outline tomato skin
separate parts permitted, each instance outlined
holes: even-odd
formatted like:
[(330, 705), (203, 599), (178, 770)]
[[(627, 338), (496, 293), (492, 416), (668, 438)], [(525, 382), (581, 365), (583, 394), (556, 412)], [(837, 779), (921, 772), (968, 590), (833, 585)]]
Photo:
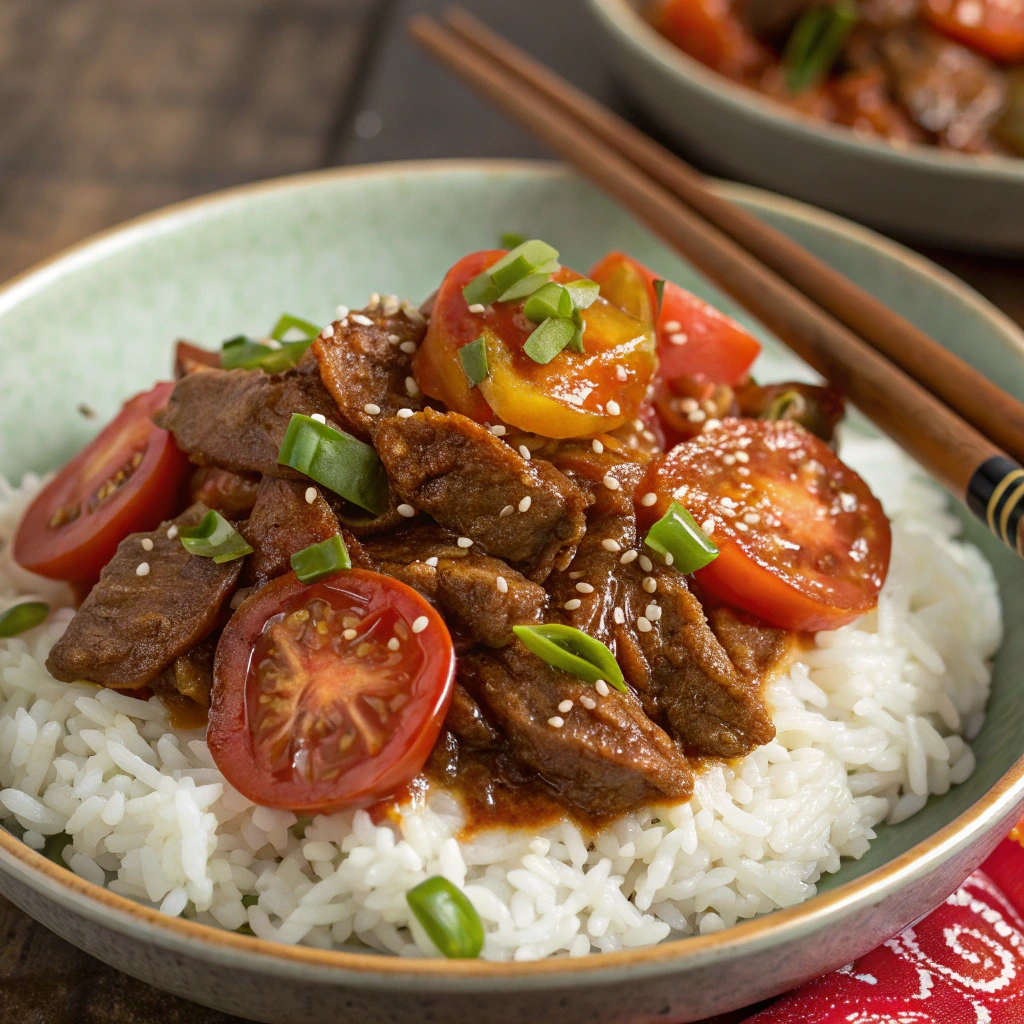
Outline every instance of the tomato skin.
[(924, 0), (922, 16), (938, 30), (968, 47), (1003, 62), (1014, 63), (1024, 60), (1024, 3), (1007, 3), (1002, 0), (975, 0), (972, 6), (980, 8), (980, 17), (967, 24), (958, 16), (961, 0)]
[[(659, 366), (659, 379), (670, 380), (685, 376), (707, 383), (734, 385), (746, 379), (751, 366), (761, 351), (761, 344), (740, 324), (699, 297), (671, 282), (666, 280), (657, 327)], [(617, 274), (623, 263), (631, 264), (642, 274), (648, 285), (651, 301), (655, 302), (654, 282), (658, 276), (634, 259), (620, 252), (610, 252), (591, 271), (591, 277), (601, 285)], [(671, 338), (680, 333), (686, 337), (685, 344), (674, 344)], [(681, 325), (679, 330), (669, 330), (666, 325), (675, 323)]]
[[(293, 572), (274, 580), (244, 601), (223, 632), (215, 657), (213, 693), (207, 739), (214, 762), (232, 785), (256, 804), (308, 814), (327, 813), (347, 807), (367, 807), (401, 790), (421, 771), (440, 733), (454, 685), (455, 657), (451, 639), (442, 618), (418, 593), (395, 579), (353, 568), (308, 585), (300, 582)], [(421, 663), (399, 722), (379, 751), (332, 779), (301, 778), (293, 768), (274, 771), (253, 736), (254, 714), (259, 710), (258, 665), (255, 656), (270, 619), (280, 619), (314, 600), (329, 600), (336, 609), (350, 607), (366, 613), (367, 618), (392, 613), (408, 627), (420, 616), (427, 617), (428, 627), (408, 639)], [(317, 690), (319, 676), (312, 667), (302, 690)], [(357, 664), (357, 658), (335, 658), (336, 667)], [(332, 692), (328, 690), (319, 695), (326, 703)]]
[(654, 507), (637, 506), (638, 521), (646, 528), (663, 516), (674, 499), (685, 506), (700, 525), (710, 518), (715, 525), (711, 535), (721, 554), (695, 576), (700, 585), (721, 600), (789, 630), (810, 631), (839, 628), (873, 608), (888, 570), (891, 542), (890, 526), (881, 506), (863, 481), (820, 440), (792, 421), (763, 421), (732, 418), (676, 447), (651, 468), (639, 493), (653, 491), (659, 497)]
[(741, 79), (761, 66), (765, 59), (765, 51), (747, 31), (734, 13), (728, 0), (664, 0), (655, 10), (652, 20), (655, 28), (678, 47), (711, 68), (731, 77)]
[[(179, 511), (190, 464), (169, 433), (157, 427), (150, 418), (165, 406), (174, 385), (167, 381), (127, 401), (118, 416), (42, 490), (26, 511), (12, 545), (14, 560), (27, 570), (46, 577), (86, 585), (93, 583), (115, 552), (118, 544), (130, 533), (152, 529)], [(138, 451), (144, 451), (142, 460), (115, 492), (93, 510), (55, 527), (49, 525), (59, 510), (81, 505)]]

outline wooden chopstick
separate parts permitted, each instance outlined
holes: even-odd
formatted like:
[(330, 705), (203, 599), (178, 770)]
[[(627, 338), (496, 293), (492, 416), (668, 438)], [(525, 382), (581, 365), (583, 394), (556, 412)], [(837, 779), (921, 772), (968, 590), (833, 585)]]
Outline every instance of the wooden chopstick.
[(410, 21), (412, 35), (452, 70), (557, 151), (725, 289), (815, 369), (844, 392), (854, 404), (953, 491), (1011, 548), (1024, 554), (1024, 470), (1008, 458), (1005, 452), (902, 370), (713, 225), (688, 208), (677, 197), (506, 66), (494, 60), (449, 29), (422, 15)]
[(517, 76), (649, 175), (885, 355), (1019, 461), (1024, 462), (1024, 405), (896, 312), (783, 233), (712, 191), (701, 174), (673, 153), (520, 50), (459, 7), (445, 12), (446, 23), (463, 39)]

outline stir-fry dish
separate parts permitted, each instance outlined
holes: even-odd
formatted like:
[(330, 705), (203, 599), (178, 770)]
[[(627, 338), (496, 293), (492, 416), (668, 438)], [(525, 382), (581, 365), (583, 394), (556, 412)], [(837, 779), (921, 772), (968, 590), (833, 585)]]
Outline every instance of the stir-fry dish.
[(653, 0), (648, 15), (657, 29), (683, 50), (711, 68), (808, 115), (899, 144), (924, 143), (962, 152), (1024, 155), (1024, 4), (1019, 0)]
[[(815, 647), (856, 622), (880, 631), (896, 612), (874, 612), (890, 566), (891, 523), (866, 483), (834, 450), (844, 403), (832, 389), (803, 383), (756, 383), (749, 373), (761, 345), (742, 325), (622, 253), (612, 252), (581, 277), (543, 240), (509, 238), (509, 246), (460, 258), (422, 307), (381, 295), (322, 326), (285, 314), (266, 338), (233, 337), (215, 351), (183, 340), (175, 349), (175, 378), (127, 401), (118, 417), (33, 498), (9, 547), (20, 570), (72, 584), (78, 601), (44, 650), (48, 694), (41, 719), (63, 700), (79, 710), (54, 761), (52, 786), (16, 773), (8, 807), (36, 846), (60, 831), (75, 837), (67, 863), (127, 894), (268, 937), (332, 944), (353, 936), (379, 948), (477, 955), (520, 958), (646, 943), (807, 898), (817, 874), (864, 850), (878, 819), (912, 811), (974, 765), (958, 731), (984, 704), (986, 672), (951, 702), (956, 665), (914, 683), (933, 695), (914, 704), (902, 682), (880, 716), (919, 715), (921, 763), (894, 753), (875, 722), (848, 730), (845, 760), (870, 768), (871, 784), (845, 797), (847, 762), (791, 752), (813, 734), (807, 712), (799, 742), (779, 736), (777, 679), (820, 709), (825, 691), (807, 675)], [(736, 779), (727, 801), (751, 801), (779, 763), (795, 758), (774, 800), (825, 786), (781, 831), (738, 806), (719, 823), (713, 779)], [(811, 861), (774, 882), (715, 867), (699, 828), (738, 828), (748, 874), (765, 859), (764, 836)], [(737, 909), (722, 912), (665, 878), (656, 884), (654, 857), (699, 857)], [(597, 897), (584, 933), (573, 894), (539, 896), (593, 854), (613, 895)], [(488, 836), (522, 837), (539, 903), (528, 911), (506, 890), (517, 869), (500, 867), (509, 854), (473, 854)], [(0, 614), (0, 637), (31, 631), (47, 618), (47, 605), (25, 600)], [(557, 908), (567, 916), (543, 942), (501, 935)], [(389, 884), (398, 903), (387, 913), (366, 895)], [(917, 644), (946, 626), (934, 611)], [(465, 861), (482, 864), (479, 884), (466, 884)], [(804, 835), (816, 819), (830, 854)], [(219, 810), (203, 815), (196, 778)], [(205, 745), (175, 738), (205, 726)], [(897, 677), (913, 657), (899, 646)], [(208, 839), (188, 838), (208, 818)]]

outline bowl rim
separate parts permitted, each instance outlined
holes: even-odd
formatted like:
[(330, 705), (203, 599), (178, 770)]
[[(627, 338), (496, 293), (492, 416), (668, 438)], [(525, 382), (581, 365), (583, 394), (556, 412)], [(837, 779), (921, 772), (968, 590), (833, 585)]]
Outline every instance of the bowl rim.
[[(201, 947), (213, 959), (256, 957), (262, 969), (326, 971), (351, 983), (454, 984), (471, 988), (503, 980), (536, 987), (554, 987), (568, 973), (587, 974), (597, 982), (618, 972), (670, 974), (681, 962), (737, 957), (740, 953), (797, 938), (836, 918), (878, 903), (977, 841), (1024, 802), (1024, 753), (976, 802), (939, 830), (883, 865), (797, 905), (741, 922), (720, 932), (683, 938), (653, 946), (577, 958), (561, 958), (522, 963), (473, 960), (417, 959), (278, 943), (170, 916), (86, 880), (34, 850), (0, 826), (0, 869), (50, 899), (69, 899), (81, 913), (125, 935), (141, 928), (155, 944), (195, 952)], [(260, 181), (205, 194), (151, 211), (93, 235), (37, 263), (0, 286), (0, 316), (68, 271), (201, 217), (208, 209), (321, 184), (394, 176), (447, 175), (460, 172), (563, 178), (575, 176), (566, 166), (548, 161), (493, 159), (450, 159), (395, 162), (325, 169)], [(896, 242), (838, 216), (751, 186), (715, 183), (724, 194), (750, 199), (794, 218), (850, 238), (910, 264), (986, 316), (1005, 345), (1024, 359), (1024, 331), (962, 281)]]
[(820, 120), (744, 86), (709, 68), (660, 35), (639, 13), (632, 0), (586, 0), (600, 20), (646, 58), (655, 60), (662, 70), (705, 93), (728, 101), (742, 115), (752, 117), (767, 125), (796, 133), (809, 142), (821, 140), (837, 145), (847, 153), (901, 163), (923, 171), (956, 177), (965, 176), (1024, 185), (1024, 158), (997, 154), (965, 154), (920, 143), (898, 145), (858, 133), (851, 128)]

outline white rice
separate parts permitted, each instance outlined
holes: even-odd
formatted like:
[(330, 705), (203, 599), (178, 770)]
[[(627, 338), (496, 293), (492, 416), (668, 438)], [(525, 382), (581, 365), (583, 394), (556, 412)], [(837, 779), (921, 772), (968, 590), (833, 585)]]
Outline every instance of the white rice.
[[(299, 823), (293, 814), (256, 807), (226, 784), (214, 766), (201, 734), (172, 731), (159, 701), (145, 702), (88, 684), (59, 684), (43, 668), (47, 651), (72, 616), (66, 606), (29, 634), (0, 642), (0, 818), (36, 850), (65, 842), (59, 856), (77, 875), (170, 913), (233, 929), (246, 926), (263, 938), (327, 948), (355, 944), (410, 957), (438, 954), (406, 906), (405, 891), (429, 876), (441, 873), (465, 891), (486, 925), (485, 958), (523, 961), (649, 945), (667, 938), (714, 931), (813, 896), (817, 879), (867, 850), (879, 823), (901, 821), (972, 773), (975, 761), (968, 742), (981, 727), (990, 683), (989, 661), (1000, 643), (1000, 605), (992, 571), (976, 549), (953, 539), (958, 527), (934, 486), (914, 477), (909, 463), (889, 442), (860, 440), (844, 447), (844, 454), (881, 494), (894, 521), (893, 566), (876, 612), (839, 631), (818, 634), (816, 646), (769, 686), (778, 737), (732, 768), (716, 767), (700, 777), (690, 803), (626, 815), (596, 838), (562, 822), (537, 835), (494, 831), (460, 842), (461, 811), (450, 795), (433, 791), (423, 808), (405, 813), (399, 826), (373, 824), (366, 812), (340, 813)], [(0, 553), (0, 610), (28, 594), (66, 605), (64, 590), (19, 571)], [(0, 483), (0, 546), (5, 542), (38, 481), (28, 478), (18, 491)]]

